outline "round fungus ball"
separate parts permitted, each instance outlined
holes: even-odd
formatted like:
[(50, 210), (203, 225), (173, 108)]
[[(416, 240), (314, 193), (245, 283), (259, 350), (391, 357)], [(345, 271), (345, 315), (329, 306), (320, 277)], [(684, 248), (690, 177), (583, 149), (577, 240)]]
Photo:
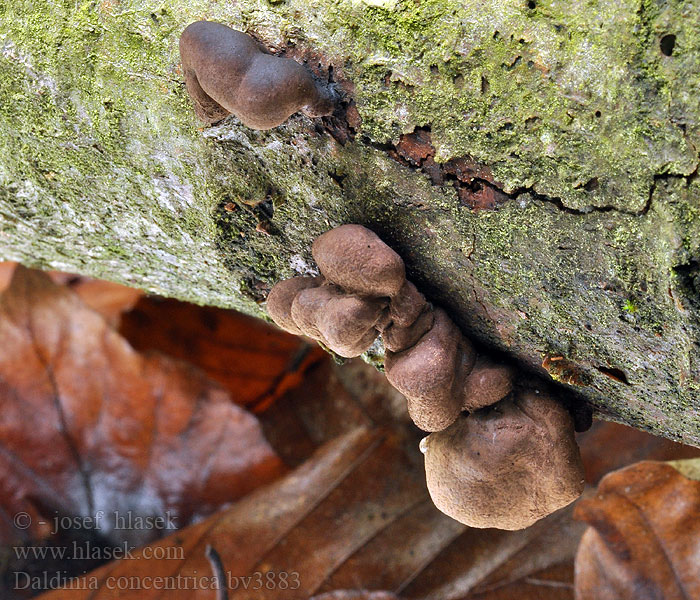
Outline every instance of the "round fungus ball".
[(270, 291), (267, 298), (267, 310), (270, 316), (277, 325), (286, 331), (296, 335), (300, 335), (304, 334), (301, 328), (297, 325), (292, 317), (291, 312), (292, 303), (297, 294), (301, 291), (307, 289), (317, 287), (323, 283), (323, 278), (317, 277), (295, 277), (290, 279), (277, 282)]
[(340, 226), (325, 233), (316, 238), (312, 246), (312, 254), (322, 274), (330, 281), (348, 292), (365, 296), (382, 297), (396, 296), (405, 283), (405, 270), (404, 263), (400, 256), (388, 246), (372, 231), (362, 226), (350, 224)]
[(495, 363), (487, 357), (479, 356), (470, 373), (466, 376), (463, 391), (463, 408), (471, 412), (496, 403), (510, 394), (513, 388), (513, 372), (509, 366)]
[(379, 298), (368, 298), (349, 295), (336, 286), (328, 284), (322, 277), (298, 277), (278, 282), (269, 293), (267, 301), (268, 313), (281, 328), (291, 333), (308, 336), (320, 342), (340, 356), (349, 358), (358, 356), (367, 350), (379, 335), (377, 324), (382, 318), (387, 301)]
[(582, 493), (584, 478), (582, 462), (574, 437), (573, 423), (568, 411), (551, 398), (532, 391), (507, 398), (490, 407), (459, 418), (447, 429), (430, 435), (424, 444), (427, 485), (434, 503), (442, 512), (471, 527), (513, 530), (524, 528), (575, 500)]
[(340, 295), (330, 299), (322, 313), (317, 318), (317, 325), (326, 345), (338, 355), (348, 358), (356, 357), (363, 353), (373, 344), (379, 333), (375, 326), (381, 315), (385, 304), (379, 299), (363, 298), (352, 295)]

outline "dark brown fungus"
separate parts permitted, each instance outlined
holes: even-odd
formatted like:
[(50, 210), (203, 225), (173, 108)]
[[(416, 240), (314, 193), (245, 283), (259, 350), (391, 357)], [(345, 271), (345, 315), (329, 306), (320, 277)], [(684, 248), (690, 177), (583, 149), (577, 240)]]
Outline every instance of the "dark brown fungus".
[(305, 67), (293, 60), (268, 54), (258, 42), (248, 35), (216, 22), (199, 21), (189, 25), (180, 36), (180, 53), (186, 86), (199, 119), (209, 124), (217, 122), (231, 113), (238, 117), (244, 125), (254, 129), (268, 129), (278, 126), (299, 110), (312, 117), (332, 114), (335, 106), (335, 95), (328, 86), (318, 83)]
[(319, 341), (339, 355), (347, 358), (359, 356), (369, 348), (379, 334), (375, 326), (385, 308), (386, 302), (379, 299), (365, 298), (345, 294), (340, 288), (330, 285), (300, 289), (292, 299), (289, 313), (294, 323), (302, 333)]
[(318, 322), (324, 313), (327, 303), (334, 297), (340, 296), (342, 292), (337, 287), (333, 286), (324, 285), (322, 286), (309, 288), (301, 290), (293, 299), (290, 313), (294, 321), (304, 334), (317, 340), (322, 341), (325, 345), (325, 339), (318, 326)]
[(504, 398), (512, 391), (513, 385), (512, 369), (505, 365), (497, 364), (485, 357), (479, 356), (473, 368), (465, 380), (463, 391), (463, 408), (471, 412), (493, 404)]
[(395, 352), (399, 352), (410, 347), (415, 345), (421, 338), (426, 333), (433, 327), (434, 319), (434, 310), (426, 309), (418, 316), (413, 324), (403, 327), (394, 322), (387, 327), (382, 332), (382, 336), (385, 348), (390, 351)]
[(291, 314), (292, 303), (296, 295), (302, 290), (310, 288), (317, 287), (323, 283), (323, 279), (314, 277), (295, 277), (290, 279), (281, 281), (274, 285), (267, 297), (267, 309), (270, 316), (277, 325), (286, 331), (293, 334), (300, 335), (304, 333), (294, 321)]
[(270, 316), (285, 330), (313, 337), (341, 356), (352, 357), (366, 351), (380, 333), (387, 351), (385, 366), (388, 380), (406, 396), (411, 416), (417, 425), (427, 431), (436, 431), (448, 427), (463, 409), (471, 411), (498, 401), (510, 393), (512, 386), (510, 369), (481, 358), (475, 370), (476, 355), (470, 342), (442, 310), (434, 310), (412, 283), (406, 280), (404, 263), (400, 257), (375, 234), (364, 226), (348, 224), (331, 230), (317, 237), (311, 249), (324, 278), (297, 278), (274, 285), (268, 300)]
[[(386, 376), (389, 382), (407, 398), (409, 414), (417, 426), (426, 431), (438, 431), (447, 427), (455, 420), (461, 411), (463, 402), (460, 386), (457, 380), (458, 368), (464, 357), (460, 351), (462, 335), (443, 310), (438, 308), (434, 310), (434, 325), (414, 345), (398, 353), (387, 351), (385, 361)], [(466, 362), (474, 363), (475, 355), (472, 349)]]
[(570, 415), (559, 403), (545, 395), (526, 392), (459, 419), (444, 431), (431, 434), (424, 443), (427, 485), (434, 503), (443, 512), (467, 526), (485, 528), (491, 527), (510, 530), (521, 529), (574, 501), (582, 493), (584, 476), (580, 454), (574, 438), (574, 427)]
[(312, 246), (312, 254), (321, 272), (328, 280), (349, 292), (366, 296), (383, 297), (395, 296), (405, 283), (405, 270), (403, 261), (399, 255), (382, 241), (375, 233), (360, 225), (343, 225), (318, 236)]
[(395, 297), (392, 298), (390, 304), (390, 316), (394, 324), (401, 327), (410, 327), (429, 306), (424, 297), (411, 282), (405, 280), (403, 285)]
[(341, 356), (349, 358), (358, 356), (368, 350), (377, 337), (379, 333), (375, 327), (385, 305), (380, 299), (373, 299), (361, 298), (351, 295), (331, 299), (318, 322), (319, 330), (325, 339), (328, 347)]

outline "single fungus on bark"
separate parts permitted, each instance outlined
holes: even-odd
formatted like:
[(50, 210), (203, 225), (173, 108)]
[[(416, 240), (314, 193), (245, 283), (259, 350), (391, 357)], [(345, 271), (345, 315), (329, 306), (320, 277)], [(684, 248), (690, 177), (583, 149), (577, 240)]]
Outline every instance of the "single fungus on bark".
[(453, 518), (471, 527), (514, 530), (528, 527), (538, 520), (574, 501), (583, 492), (584, 478), (582, 461), (574, 436), (574, 426), (570, 415), (559, 403), (547, 396), (530, 391), (516, 394), (495, 404), (460, 418), (445, 430), (430, 435), (423, 443), (428, 490), (437, 508)]
[(335, 93), (325, 84), (316, 80), (310, 71), (294, 60), (269, 54), (253, 37), (216, 22), (199, 21), (189, 25), (182, 33), (179, 45), (185, 83), (199, 119), (208, 124), (219, 121), (231, 113), (238, 117), (245, 126), (261, 130), (276, 127), (300, 110), (309, 116), (314, 117), (333, 114), (336, 102)]
[(432, 307), (412, 283), (406, 280), (404, 261), (372, 231), (360, 225), (342, 225), (319, 236), (313, 243), (312, 254), (321, 272), (321, 277), (299, 277), (277, 283), (268, 296), (268, 312), (278, 325), (291, 333), (307, 335), (344, 357), (360, 356), (381, 335), (386, 349), (385, 370), (388, 381), (407, 398), (409, 414), (417, 426), (432, 433), (423, 443), (429, 491), (437, 507), (449, 516), (474, 527), (522, 528), (573, 501), (582, 492), (583, 472), (572, 419), (564, 407), (544, 392), (528, 391), (529, 386), (515, 386), (513, 369), (478, 353), (443, 309)]
[(466, 363), (466, 369), (470, 369), (475, 360), (475, 354), (472, 347), (463, 337), (457, 328), (442, 309), (434, 309), (434, 324), (415, 344), (399, 352), (387, 351), (385, 359), (385, 370), (388, 381), (407, 398), (409, 415), (417, 426), (426, 431), (438, 431), (447, 427), (457, 418), (462, 409), (461, 387), (460, 376), (462, 372), (462, 362)]
[(349, 224), (340, 226), (325, 233), (314, 240), (312, 247), (312, 254), (321, 272), (328, 280), (349, 292), (371, 297), (395, 297), (406, 283), (404, 263), (400, 256), (380, 239), (374, 232), (362, 226)]
[(316, 287), (324, 282), (322, 278), (310, 277), (296, 277), (291, 279), (280, 281), (274, 286), (268, 295), (267, 300), (267, 308), (268, 312), (275, 323), (284, 330), (296, 335), (304, 335), (303, 331), (294, 321), (291, 314), (292, 303), (297, 294), (302, 290)]

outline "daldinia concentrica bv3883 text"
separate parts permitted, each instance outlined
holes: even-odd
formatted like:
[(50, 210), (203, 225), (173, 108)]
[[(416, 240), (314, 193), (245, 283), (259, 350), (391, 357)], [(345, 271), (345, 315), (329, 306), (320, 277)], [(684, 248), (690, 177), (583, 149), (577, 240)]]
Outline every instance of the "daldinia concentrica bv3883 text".
[(434, 308), (406, 277), (403, 260), (373, 232), (361, 225), (344, 225), (320, 235), (311, 249), (322, 275), (318, 277), (299, 277), (277, 283), (267, 298), (268, 311), (275, 322), (288, 332), (310, 336), (343, 357), (359, 356), (381, 335), (386, 349), (385, 370), (389, 382), (407, 397), (409, 414), (419, 428), (433, 432), (423, 443), (428, 489), (437, 507), (453, 518), (473, 527), (523, 528), (578, 498), (583, 488), (583, 467), (574, 436), (574, 422), (566, 409), (527, 376), (516, 377), (514, 369), (477, 354), (473, 346), (442, 308)]

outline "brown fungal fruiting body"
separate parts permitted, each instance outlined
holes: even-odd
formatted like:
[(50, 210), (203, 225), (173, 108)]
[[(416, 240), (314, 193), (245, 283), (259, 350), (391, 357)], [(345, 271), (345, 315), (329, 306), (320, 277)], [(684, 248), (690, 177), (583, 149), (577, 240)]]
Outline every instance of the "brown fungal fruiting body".
[(238, 117), (245, 125), (254, 129), (268, 129), (278, 126), (299, 110), (312, 117), (332, 114), (335, 104), (334, 93), (326, 86), (319, 84), (305, 67), (293, 60), (268, 54), (258, 42), (248, 35), (216, 22), (199, 21), (189, 25), (182, 33), (179, 46), (185, 82), (199, 119), (208, 124), (215, 123), (231, 113)]
[(466, 362), (473, 364), (475, 356), (470, 344), (463, 339), (459, 331), (443, 310), (436, 308), (432, 327), (413, 345), (399, 352), (386, 351), (385, 368), (387, 378), (392, 385), (407, 397), (409, 414), (418, 427), (427, 431), (438, 431), (447, 427), (455, 420), (462, 410), (461, 383), (458, 378), (460, 372), (459, 365), (464, 359), (464, 345), (468, 345), (469, 356)]
[(583, 468), (578, 448), (575, 441), (573, 423), (569, 414), (559, 403), (546, 396), (525, 392), (503, 400), (492, 406), (460, 418), (445, 430), (430, 435), (424, 444), (427, 485), (433, 502), (442, 512), (469, 526), (483, 528), (494, 527), (511, 530), (524, 528), (575, 500), (583, 491)]
[(388, 381), (407, 398), (409, 414), (419, 428), (434, 432), (425, 442), (427, 483), (435, 505), (449, 516), (474, 527), (522, 528), (574, 500), (582, 491), (582, 465), (573, 434), (573, 422), (566, 409), (547, 395), (514, 389), (513, 370), (476, 353), (474, 347), (442, 309), (434, 308), (406, 277), (403, 259), (370, 230), (358, 225), (344, 225), (318, 236), (311, 250), (321, 272), (321, 277), (300, 277), (275, 284), (268, 297), (267, 306), (272, 319), (286, 331), (310, 336), (343, 357), (360, 356), (381, 334), (386, 348), (385, 370)]
[(385, 297), (395, 297), (405, 283), (405, 268), (402, 258), (381, 240), (376, 234), (363, 226), (350, 224), (338, 227), (323, 234), (314, 241), (312, 247), (312, 254), (322, 274), (330, 281), (349, 292), (366, 296)]
[(295, 278), (275, 285), (268, 298), (268, 311), (277, 324), (291, 333), (302, 333), (319, 341), (342, 357), (354, 357), (367, 350), (378, 336), (382, 335), (386, 350), (385, 370), (389, 382), (406, 396), (410, 415), (418, 427), (428, 431), (438, 431), (449, 426), (464, 408), (471, 411), (498, 401), (509, 393), (512, 387), (512, 375), (509, 368), (482, 359), (478, 361), (472, 345), (442, 309), (433, 309), (412, 283), (406, 280), (404, 261), (372, 231), (360, 225), (347, 224), (322, 234), (313, 243), (312, 254), (322, 274), (320, 278)]

